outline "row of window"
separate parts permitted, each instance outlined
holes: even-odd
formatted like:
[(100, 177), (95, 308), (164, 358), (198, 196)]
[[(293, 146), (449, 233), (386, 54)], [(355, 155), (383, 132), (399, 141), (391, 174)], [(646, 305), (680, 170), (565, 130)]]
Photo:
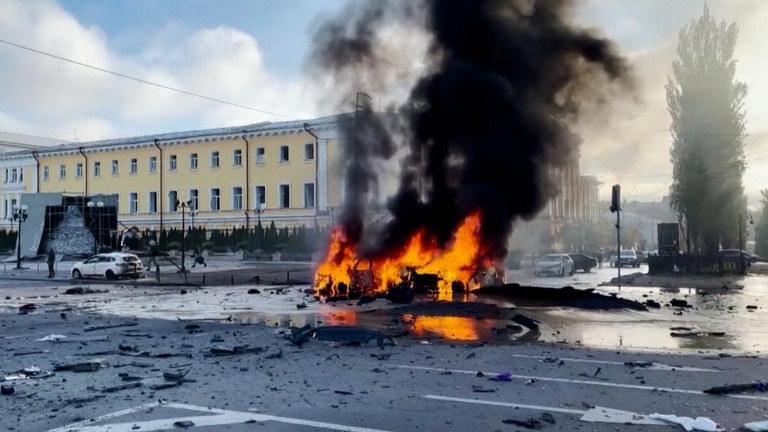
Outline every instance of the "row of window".
[(18, 182), (23, 183), (24, 179), (24, 168), (5, 168), (4, 173), (4, 183), (16, 183)]
[[(225, 210), (222, 206), (222, 192), (220, 188), (210, 188), (209, 201), (207, 209), (200, 207), (200, 193), (198, 189), (190, 189), (187, 198), (190, 210), (217, 211)], [(291, 188), (289, 184), (280, 184), (277, 191), (278, 195), (278, 208), (290, 208), (291, 198)], [(304, 183), (303, 188), (303, 208), (315, 208), (315, 183)], [(232, 193), (231, 210), (244, 210), (243, 187), (232, 187)], [(266, 208), (267, 192), (266, 186), (255, 186), (254, 192), (255, 198), (255, 208)], [(146, 209), (147, 213), (158, 213), (158, 193), (150, 190), (147, 197)], [(129, 194), (129, 214), (137, 214), (141, 211), (139, 193), (133, 192)], [(167, 212), (174, 212), (179, 211), (176, 204), (180, 197), (176, 190), (168, 192)]]
[[(309, 143), (304, 145), (304, 161), (310, 161), (315, 160), (314, 144)], [(290, 155), (289, 146), (281, 146), (278, 160), (281, 164), (290, 162)], [(243, 166), (243, 154), (241, 149), (234, 149), (232, 159), (233, 166)], [(264, 165), (266, 158), (266, 152), (264, 147), (256, 148), (256, 165)], [(220, 151), (212, 151), (210, 157), (210, 166), (217, 169), (220, 165)], [(198, 153), (191, 153), (189, 157), (189, 169), (196, 170), (199, 165), (199, 157)], [(178, 160), (177, 155), (169, 155), (168, 165), (169, 171), (176, 171), (178, 167)], [(150, 156), (148, 162), (148, 171), (151, 173), (157, 172), (157, 156)], [(138, 159), (132, 157), (129, 164), (129, 174), (138, 174)], [(111, 176), (119, 175), (119, 160), (111, 160)], [(58, 179), (66, 179), (67, 175), (67, 166), (62, 163), (59, 167)], [(101, 175), (101, 162), (95, 161), (93, 164), (93, 176), (97, 177)], [(75, 177), (80, 179), (83, 175), (83, 163), (77, 163), (76, 168)], [(43, 167), (43, 180), (50, 180), (50, 170), (47, 165)], [(15, 179), (17, 175), (14, 167), (11, 176)], [(6, 184), (8, 181), (9, 172), (6, 168)], [(23, 170), (22, 177), (19, 181), (23, 181)]]

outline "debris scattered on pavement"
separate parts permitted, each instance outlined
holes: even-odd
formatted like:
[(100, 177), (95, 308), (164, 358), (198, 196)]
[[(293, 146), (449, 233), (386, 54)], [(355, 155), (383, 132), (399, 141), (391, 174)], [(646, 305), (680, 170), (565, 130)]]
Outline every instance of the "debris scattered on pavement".
[(59, 364), (54, 366), (53, 370), (56, 372), (62, 372), (66, 371), (77, 372), (94, 372), (99, 370), (107, 366), (101, 361), (88, 361), (90, 362), (85, 362), (70, 364)]
[(306, 303), (300, 303), (296, 305), (297, 309), (304, 309), (308, 307)]
[(524, 420), (508, 419), (502, 420), (502, 423), (509, 424), (521, 427), (528, 429), (541, 429), (542, 425), (541, 421), (531, 418), (530, 419)]
[(258, 289), (252, 288), (247, 291), (247, 294), (252, 294), (250, 295), (257, 294), (261, 294), (261, 291)]
[(114, 393), (128, 389), (137, 388), (142, 386), (142, 382), (131, 382), (131, 383), (115, 386), (109, 387), (105, 387), (98, 389), (94, 387), (88, 387), (88, 389), (102, 393)]
[(539, 322), (533, 319), (526, 316), (519, 314), (517, 314), (510, 319), (514, 322), (532, 330), (539, 330)]
[(56, 334), (52, 334), (46, 336), (42, 338), (36, 339), (36, 341), (45, 342), (69, 343), (92, 342), (109, 341), (109, 336), (83, 337), (75, 337), (71, 338), (65, 335)]
[(757, 310), (758, 308), (758, 306), (754, 305), (747, 305), (746, 308), (748, 310)]
[[(498, 374), (495, 376), (490, 378), (491, 381), (506, 382), (510, 382), (512, 379), (511, 375), (508, 371), (503, 373)], [(483, 377), (482, 372), (478, 372), (478, 377)]]
[(633, 412), (597, 406), (592, 407), (587, 404), (583, 404), (589, 409), (579, 420), (594, 423), (608, 423), (621, 424), (644, 425), (668, 425), (668, 423), (660, 420), (654, 419), (649, 416)]
[(223, 347), (219, 346), (210, 348), (210, 355), (215, 356), (227, 356), (243, 354), (258, 354), (263, 352), (267, 349), (263, 347), (250, 347), (247, 345), (239, 345), (241, 346), (227, 347)]
[(489, 388), (477, 385), (472, 385), (472, 391), (476, 393), (495, 393), (496, 389)]
[(661, 304), (659, 302), (649, 299), (648, 301), (647, 299), (644, 303), (647, 307), (657, 309), (661, 308)]
[(663, 421), (669, 423), (681, 425), (686, 431), (693, 431), (693, 430), (705, 432), (715, 432), (719, 431), (718, 425), (710, 419), (703, 417), (698, 417), (695, 419), (688, 417), (679, 416), (668, 414), (660, 414), (654, 413), (649, 416), (651, 419)]
[(683, 299), (673, 299), (669, 302), (672, 307), (681, 308), (689, 308), (693, 307), (685, 300)]
[(713, 387), (702, 391), (707, 394), (718, 395), (722, 395), (752, 392), (764, 392), (768, 391), (768, 382), (754, 382), (756, 383), (741, 384)]
[(126, 327), (133, 327), (138, 325), (138, 322), (126, 322), (128, 323), (123, 323), (108, 325), (94, 326), (86, 327), (83, 331), (87, 332), (117, 328)]
[(726, 332), (713, 331), (709, 332), (703, 331), (689, 331), (687, 332), (671, 332), (669, 336), (676, 337), (707, 337), (705, 336), (714, 337), (722, 337), (726, 336)]
[(281, 348), (278, 352), (269, 354), (266, 357), (265, 355), (265, 359), (271, 360), (278, 359), (282, 359), (283, 357), (283, 352)]
[(98, 290), (90, 288), (84, 287), (73, 287), (75, 288), (70, 288), (64, 291), (63, 294), (68, 295), (78, 295), (97, 294), (108, 293), (108, 290)]
[(177, 428), (190, 428), (195, 426), (195, 423), (191, 421), (185, 420), (181, 421), (177, 421), (173, 423), (173, 426)]
[(19, 314), (27, 314), (32, 312), (38, 309), (39, 308), (36, 304), (32, 303), (28, 303), (30, 304), (25, 304), (19, 307)]
[(378, 360), (387, 360), (391, 357), (391, 353), (384, 353), (380, 354), (371, 354), (370, 356), (375, 358)]
[(555, 418), (554, 417), (551, 413), (546, 412), (541, 415), (540, 419), (545, 422), (551, 424), (555, 424), (556, 422)]
[(13, 386), (9, 385), (4, 385), (0, 386), (0, 395), (12, 395), (15, 393), (15, 389)]
[(335, 394), (344, 395), (354, 395), (354, 393), (350, 391), (336, 390), (334, 392)]
[(396, 345), (395, 339), (379, 331), (356, 326), (325, 326), (313, 328), (308, 325), (295, 331), (292, 336), (292, 342), (297, 345), (301, 345), (306, 342), (311, 338), (323, 341), (350, 343), (366, 345), (372, 341), (376, 341), (379, 347), (384, 347), (384, 341), (389, 341), (391, 345)]
[(514, 283), (504, 285), (486, 286), (471, 292), (478, 295), (486, 295), (501, 296), (506, 298), (536, 300), (544, 300), (554, 305), (596, 310), (626, 309), (639, 310), (647, 310), (646, 306), (642, 303), (613, 296), (596, 293), (593, 289), (579, 290), (569, 286), (557, 289), (540, 287), (524, 286)]
[(51, 371), (45, 371), (35, 366), (31, 366), (15, 372), (13, 375), (5, 376), (2, 381), (10, 381), (24, 379), (41, 379), (50, 377), (55, 374)]

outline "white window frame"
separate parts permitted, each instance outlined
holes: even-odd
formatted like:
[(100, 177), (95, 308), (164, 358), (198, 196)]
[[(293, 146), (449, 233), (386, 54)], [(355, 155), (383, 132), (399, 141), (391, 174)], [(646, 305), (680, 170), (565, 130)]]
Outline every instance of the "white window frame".
[(157, 172), (157, 163), (158, 161), (157, 156), (150, 156), (148, 162), (148, 171), (149, 173), (153, 173)]
[[(243, 189), (245, 189), (241, 186), (233, 186), (232, 189), (232, 210), (243, 210), (244, 200), (243, 193)], [(240, 189), (239, 198), (239, 206), (237, 201), (238, 197), (236, 193), (236, 189)]]
[[(157, 192), (158, 191), (148, 191), (147, 194), (147, 213), (151, 214), (156, 213), (158, 213), (159, 200), (159, 196)], [(152, 197), (153, 192), (156, 195), (153, 203)], [(151, 207), (154, 202), (154, 209)]]
[[(258, 209), (260, 204), (263, 204), (264, 208), (266, 208), (267, 202), (267, 186), (262, 184), (263, 185), (255, 185), (254, 188), (254, 202), (255, 206), (254, 209)], [(262, 188), (264, 201), (263, 202), (259, 202), (259, 188)]]
[[(278, 162), (281, 164), (286, 164), (290, 163), (290, 147), (287, 145), (281, 145), (279, 148)], [(283, 159), (283, 149), (287, 149), (287, 157)]]
[(233, 166), (234, 166), (238, 167), (243, 165), (243, 151), (240, 149), (237, 149), (233, 150)]
[[(304, 161), (310, 162), (315, 160), (315, 147), (314, 143), (306, 143), (304, 146)], [(308, 157), (308, 152), (307, 154), (308, 149), (311, 149), (311, 156), (313, 157)]]
[(119, 175), (119, 161), (117, 160), (112, 160), (111, 165), (111, 174), (112, 176), (116, 176)]
[[(179, 200), (178, 199), (178, 190), (174, 189), (168, 191), (168, 206), (169, 204), (168, 212), (177, 212), (177, 210), (175, 206), (175, 201)], [(171, 198), (171, 194), (175, 194), (175, 198)]]
[(18, 182), (18, 169), (16, 168), (12, 168), (11, 173), (11, 182), (14, 183)]
[(66, 179), (67, 170), (66, 169), (66, 164), (60, 164), (59, 167), (59, 179), (62, 180)]
[[(198, 188), (192, 188), (188, 190), (188, 200), (187, 200), (190, 204), (190, 208), (194, 210), (199, 210), (199, 206), (200, 192)], [(192, 191), (195, 191), (197, 195), (193, 197), (192, 195)]]
[[(277, 203), (279, 209), (291, 209), (291, 190), (290, 183), (283, 182), (277, 184), (277, 199), (278, 197)], [(288, 187), (288, 201), (287, 206), (284, 206), (283, 200), (282, 189), (283, 185)]]
[[(209, 207), (210, 211), (215, 212), (221, 211), (221, 188), (217, 187), (213, 187), (209, 188)], [(214, 206), (214, 196), (213, 192), (214, 190), (218, 190), (218, 197), (217, 195), (218, 200), (216, 208)]]
[(178, 165), (178, 160), (177, 155), (173, 154), (174, 155), (169, 155), (169, 172), (173, 172), (177, 171)]
[(78, 179), (83, 177), (84, 166), (82, 162), (78, 162), (77, 164), (76, 162), (76, 168), (75, 177), (78, 178)]
[(50, 176), (50, 172), (49, 167), (50, 166), (47, 165), (43, 166), (43, 181), (49, 181)]
[(94, 161), (93, 172), (93, 176), (96, 177), (100, 177), (101, 175), (101, 161)]
[(137, 192), (132, 192), (130, 193), (129, 194), (129, 214), (133, 215), (138, 214), (139, 201)]
[(220, 166), (220, 152), (218, 151), (212, 151), (211, 154), (211, 168), (219, 168)]
[[(255, 164), (258, 165), (264, 165), (266, 162), (266, 148), (264, 147), (257, 147), (255, 151)], [(263, 151), (261, 155), (260, 156), (259, 151)]]
[(199, 166), (199, 157), (198, 153), (191, 153), (189, 159), (189, 169), (192, 170), (197, 170)]
[[(315, 208), (316, 206), (316, 187), (314, 182), (304, 182), (302, 188), (302, 199), (303, 207), (306, 208)], [(313, 199), (312, 205), (307, 205), (307, 193), (306, 195), (307, 189), (306, 188), (308, 185), (312, 185)]]
[(129, 174), (134, 175), (138, 173), (138, 159), (136, 158), (131, 158), (129, 162)]

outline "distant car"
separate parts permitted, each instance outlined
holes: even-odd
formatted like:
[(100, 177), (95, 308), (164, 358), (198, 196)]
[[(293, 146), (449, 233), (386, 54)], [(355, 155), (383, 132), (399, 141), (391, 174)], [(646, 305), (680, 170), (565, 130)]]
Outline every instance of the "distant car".
[(535, 266), (534, 275), (539, 276), (545, 276), (547, 275), (558, 276), (572, 275), (574, 272), (574, 261), (566, 254), (549, 254), (543, 256), (537, 261)]
[[(727, 261), (739, 261), (739, 249), (723, 249), (718, 252), (718, 256)], [(756, 255), (752, 254), (746, 251), (742, 250), (741, 252), (743, 259), (746, 264), (750, 265), (756, 262), (761, 258)]]
[(73, 278), (78, 279), (90, 276), (97, 276), (104, 277), (111, 280), (121, 277), (127, 277), (138, 278), (142, 276), (145, 270), (143, 264), (137, 255), (118, 252), (94, 255), (83, 261), (75, 263), (71, 272)]
[(635, 251), (631, 250), (621, 250), (618, 259), (614, 263), (614, 267), (621, 267), (625, 266), (636, 267), (640, 267), (640, 262), (637, 255)]
[(568, 255), (574, 263), (574, 271), (578, 271), (581, 270), (586, 273), (589, 273), (593, 268), (597, 267), (598, 263), (596, 258), (580, 253), (572, 253)]

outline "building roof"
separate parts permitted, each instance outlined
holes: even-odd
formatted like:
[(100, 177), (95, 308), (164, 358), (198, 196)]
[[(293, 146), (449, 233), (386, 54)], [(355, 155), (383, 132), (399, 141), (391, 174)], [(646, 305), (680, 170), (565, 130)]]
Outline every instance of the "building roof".
[(116, 147), (139, 147), (154, 146), (156, 142), (162, 145), (183, 144), (193, 142), (213, 141), (233, 139), (245, 136), (249, 137), (279, 135), (293, 133), (304, 132), (304, 125), (314, 130), (327, 130), (333, 128), (341, 117), (348, 114), (339, 114), (307, 120), (299, 120), (280, 122), (264, 122), (246, 125), (158, 134), (124, 138), (84, 142), (66, 142), (61, 144), (0, 154), (0, 158), (6, 156), (17, 157), (30, 156), (34, 154), (41, 155), (70, 153), (82, 151), (86, 152), (101, 151)]

